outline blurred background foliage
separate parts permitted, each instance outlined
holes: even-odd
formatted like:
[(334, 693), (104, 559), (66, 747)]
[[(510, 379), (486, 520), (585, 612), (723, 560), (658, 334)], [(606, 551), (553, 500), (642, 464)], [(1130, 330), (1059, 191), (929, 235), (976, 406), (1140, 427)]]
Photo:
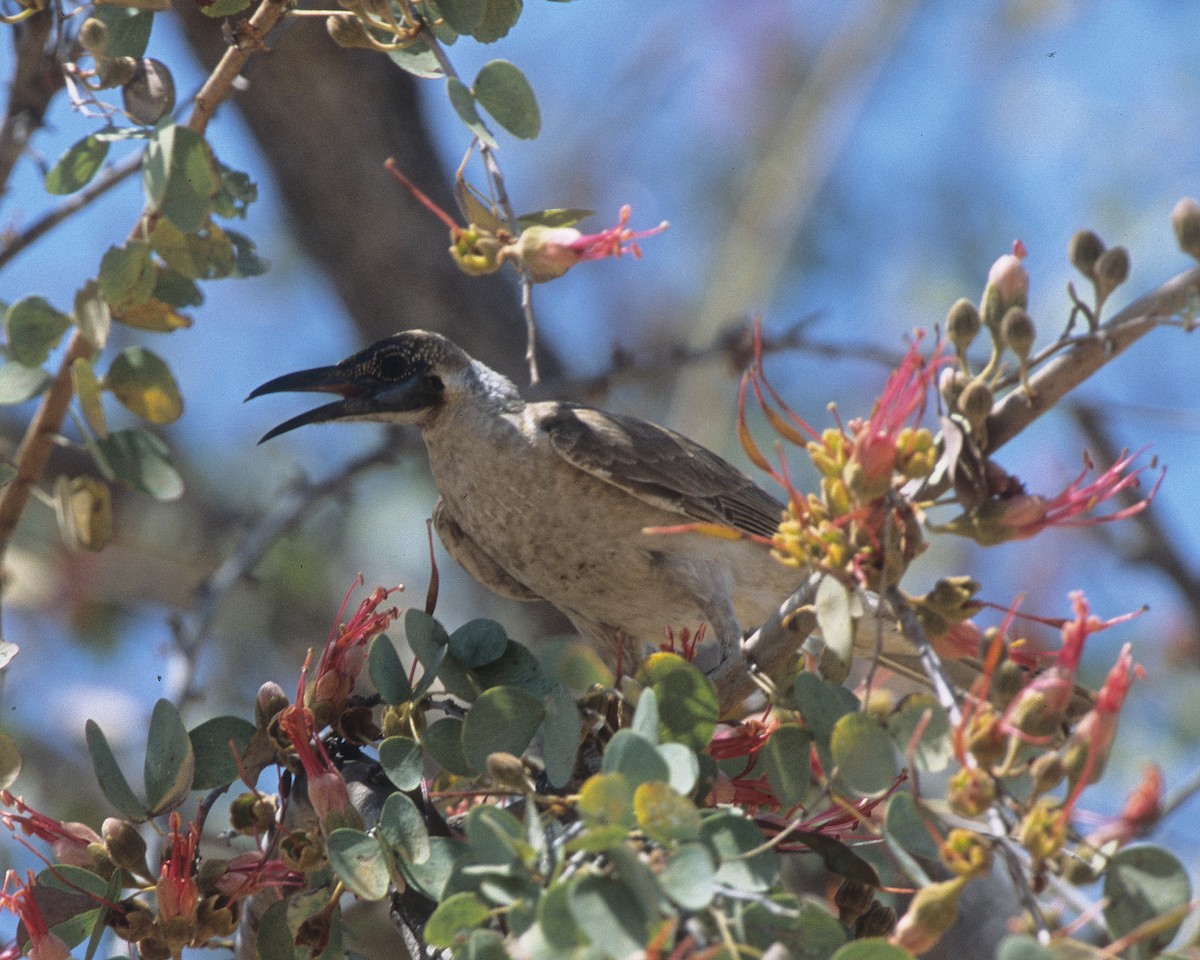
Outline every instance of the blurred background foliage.
[[(910, 330), (938, 325), (956, 297), (977, 298), (990, 264), (1019, 236), (1029, 249), (1030, 309), (1045, 342), (1066, 322), (1067, 239), (1084, 225), (1133, 252), (1130, 298), (1185, 268), (1167, 217), (1179, 196), (1200, 192), (1200, 77), (1195, 50), (1200, 7), (1162, 2), (855, 0), (833, 6), (806, 0), (531, 3), (515, 31), (496, 46), (451, 48), (464, 76), (498, 55), (520, 64), (540, 97), (544, 133), (532, 143), (502, 139), (500, 158), (518, 211), (568, 205), (598, 211), (585, 230), (610, 225), (620, 204), (632, 203), (635, 228), (671, 220), (669, 232), (644, 243), (644, 259), (594, 263), (536, 291), (544, 384), (531, 394), (575, 397), (668, 423), (743, 463), (734, 432), (737, 350), (709, 350), (761, 314), (769, 334), (795, 333), (799, 348), (770, 359), (772, 380), (820, 428), (831, 400), (845, 418), (865, 413)], [(67, 552), (48, 509), (30, 506), (9, 559), (4, 636), (23, 648), (4, 676), (4, 723), (32, 759), (18, 787), (31, 796), (50, 792), (64, 820), (90, 809), (82, 721), (89, 717), (136, 749), (153, 699), (187, 697), (190, 723), (221, 712), (244, 712), (262, 681), (294, 678), (305, 648), (323, 642), (344, 591), (361, 570), (369, 584), (406, 584), (407, 603), (421, 606), (431, 570), (425, 524), (436, 496), (415, 439), (370, 426), (300, 432), (257, 448), (259, 435), (297, 410), (294, 398), (241, 406), (249, 389), (277, 373), (330, 362), (398, 328), (437, 328), (523, 384), (524, 335), (515, 285), (460, 275), (445, 254), (446, 231), (382, 170), (387, 156), (449, 210), (449, 179), (467, 144), (438, 84), (413, 81), (381, 56), (334, 47), (318, 18), (294, 18), (269, 39), (270, 52), (253, 60), (247, 90), (222, 109), (208, 135), (225, 163), (250, 172), (262, 196), (242, 226), (273, 266), (264, 277), (209, 286), (192, 328), (153, 340), (177, 375), (187, 410), (165, 433), (186, 478), (187, 494), (175, 504), (119, 496), (114, 543), (100, 555)], [(986, 554), (940, 537), (905, 585), (919, 593), (939, 575), (971, 571), (1000, 605), (1023, 591), (1026, 611), (1065, 616), (1067, 590), (1082, 587), (1105, 618), (1149, 602), (1151, 612), (1090, 648), (1094, 680), (1129, 638), (1150, 679), (1134, 689), (1109, 780), (1114, 795), (1087, 801), (1109, 812), (1139, 775), (1148, 741), (1174, 787), (1198, 761), (1197, 584), (1195, 342), (1170, 329), (1156, 333), (1078, 392), (1092, 433), (1065, 409), (1033, 427), (998, 458), (1035, 491), (1053, 494), (1078, 471), (1083, 447), (1148, 445), (1171, 469), (1150, 514), (1159, 524), (1060, 532)], [(135, 218), (142, 202), (135, 178), (0, 269), (0, 301), (37, 293), (64, 304)], [(392, 465), (363, 471), (314, 503), (221, 599), (201, 643), (184, 644), (213, 571), (307, 484), (319, 483), (383, 441), (397, 451)], [(50, 204), (40, 182), (46, 166), (90, 128), (59, 95), (2, 200), (2, 228), (16, 231)], [(180, 91), (194, 91), (226, 41), (186, 0), (156, 21), (149, 53), (170, 63)], [(559, 618), (487, 595), (437, 549), (443, 622), (451, 628), (475, 616), (497, 617), (520, 639), (561, 630)], [(32, 407), (3, 410), (3, 454), (10, 459)], [(1163, 839), (1196, 850), (1197, 829), (1174, 817)], [(64, 448), (46, 478), (83, 469), (79, 456)]]

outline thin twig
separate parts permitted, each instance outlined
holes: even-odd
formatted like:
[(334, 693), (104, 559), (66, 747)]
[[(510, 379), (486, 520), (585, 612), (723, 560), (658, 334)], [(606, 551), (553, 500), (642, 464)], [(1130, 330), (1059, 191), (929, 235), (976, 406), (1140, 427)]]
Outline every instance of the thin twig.
[(209, 635), (218, 613), (232, 589), (245, 578), (278, 539), (308, 515), (316, 502), (343, 493), (358, 476), (370, 469), (395, 462), (398, 451), (395, 443), (385, 443), (347, 463), (339, 471), (317, 484), (297, 483), (280, 495), (271, 509), (244, 533), (229, 555), (196, 590), (190, 609), (171, 616), (170, 621), (176, 646), (184, 658), (185, 668), (177, 704), (181, 708), (200, 697), (203, 692), (195, 684), (196, 667), (200, 651)]

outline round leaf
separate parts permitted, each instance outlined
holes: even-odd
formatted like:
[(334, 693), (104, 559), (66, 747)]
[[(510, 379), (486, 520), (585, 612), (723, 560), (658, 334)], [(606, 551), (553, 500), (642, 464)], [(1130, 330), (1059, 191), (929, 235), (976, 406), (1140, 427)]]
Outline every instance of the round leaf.
[(153, 23), (153, 13), (124, 6), (114, 6), (97, 4), (89, 11), (89, 15), (103, 21), (108, 29), (108, 38), (104, 50), (104, 55), (111, 58), (124, 57), (140, 58), (145, 54)]
[(351, 892), (362, 899), (370, 901), (383, 899), (387, 894), (390, 880), (385, 853), (377, 839), (363, 832), (348, 828), (339, 828), (331, 832), (326, 841), (327, 855), (333, 870)]
[(456, 77), (448, 77), (446, 82), (448, 99), (456, 113), (471, 132), (483, 143), (494, 148), (497, 144), (490, 131), (479, 115), (474, 96), (470, 89)]
[(394, 645), (386, 634), (381, 634), (372, 640), (368, 655), (368, 669), (370, 677), (385, 702), (392, 705), (400, 705), (413, 699), (413, 690), (409, 682), (408, 673), (400, 659)]
[(255, 732), (254, 725), (241, 717), (231, 716), (218, 716), (203, 722), (188, 733), (195, 758), (195, 770), (192, 787), (198, 790), (209, 790), (224, 786), (238, 779), (240, 775), (236, 758), (244, 755)]
[(481, 773), (486, 770), (487, 757), (494, 752), (505, 752), (519, 756), (526, 749), (544, 718), (545, 710), (541, 699), (517, 687), (501, 686), (484, 691), (471, 706), (463, 723), (462, 738), (464, 758), (474, 771)]
[(430, 837), (430, 857), (421, 864), (406, 860), (400, 860), (399, 868), (407, 882), (423, 895), (436, 902), (440, 900), (459, 857), (462, 853), (462, 845), (459, 841), (446, 837)]
[(642, 911), (637, 899), (626, 885), (610, 877), (592, 875), (583, 877), (570, 888), (569, 901), (572, 916), (596, 949), (617, 960), (641, 953), (649, 938), (649, 932), (642, 920)]
[(103, 458), (103, 467), (107, 467), (111, 477), (140, 492), (145, 493), (161, 501), (172, 501), (183, 494), (183, 480), (173, 465), (168, 448), (159, 438), (140, 428), (111, 433), (107, 438), (99, 440), (96, 446)]
[(71, 371), (75, 392), (86, 421), (93, 431), (101, 438), (107, 436), (107, 427), (102, 400), (102, 389), (91, 361), (84, 357), (78, 357), (72, 362)]
[(150, 813), (154, 816), (173, 810), (182, 804), (191, 788), (195, 766), (195, 760), (191, 742), (177, 709), (167, 699), (159, 699), (153, 708), (149, 727), (144, 765), (144, 781)]
[(638, 786), (634, 794), (634, 809), (638, 825), (650, 838), (661, 843), (694, 840), (699, 837), (700, 819), (699, 811), (691, 801), (674, 791), (664, 782), (650, 781)]
[(850, 942), (836, 951), (829, 960), (912, 960), (912, 956), (909, 952), (882, 939), (869, 938)]
[(89, 280), (77, 291), (74, 302), (74, 316), (76, 325), (97, 350), (102, 350), (107, 342), (111, 324), (111, 316), (109, 307), (102, 294), (97, 280)]
[(663, 892), (682, 908), (695, 911), (704, 909), (710, 904), (715, 894), (715, 863), (707, 848), (701, 843), (685, 843), (671, 854), (666, 865), (657, 878)]
[(588, 778), (581, 787), (578, 803), (579, 814), (586, 820), (597, 825), (617, 825), (630, 828), (633, 824), (633, 788), (628, 779), (619, 773), (601, 773)]
[(535, 95), (528, 81), (520, 70), (509, 61), (495, 60), (485, 64), (477, 75), (473, 88), (476, 99), (498, 123), (516, 137), (523, 139), (535, 139), (540, 131), (541, 118)]
[(896, 762), (893, 744), (886, 732), (873, 717), (861, 712), (845, 714), (835, 725), (831, 739), (831, 754), (842, 781), (851, 791), (861, 795), (881, 793), (893, 784), (896, 774)]
[(546, 715), (542, 727), (542, 747), (546, 776), (553, 787), (560, 788), (568, 782), (574, 773), (581, 740), (583, 722), (576, 702), (570, 691), (560, 684), (546, 700)]
[[(913, 747), (912, 761), (918, 769), (934, 772), (939, 772), (947, 767), (953, 755), (950, 726), (947, 713), (932, 694), (918, 693), (905, 698), (901, 705), (887, 720), (887, 727), (897, 747), (903, 753)], [(914, 746), (912, 737), (923, 724), (923, 731)]]
[(669, 776), (669, 767), (653, 744), (627, 729), (621, 729), (612, 737), (603, 756), (601, 768), (603, 773), (621, 773), (627, 778), (631, 786), (635, 788), (643, 782), (654, 781), (668, 782)]
[(104, 379), (104, 387), (112, 392), (123, 405), (151, 423), (164, 424), (173, 422), (182, 414), (183, 406), (178, 386), (167, 364), (155, 354), (145, 348), (133, 346), (121, 351), (113, 361)]
[(488, 0), (438, 0), (438, 8), (446, 22), (457, 34), (470, 35), (479, 25), (482, 20)]
[[(746, 892), (758, 892), (769, 889), (777, 880), (777, 855), (772, 848), (762, 848), (766, 838), (753, 822), (730, 811), (721, 811), (704, 819), (701, 830), (704, 843), (720, 864), (714, 878), (719, 882)], [(758, 851), (750, 857), (745, 856), (752, 850)]]
[(380, 814), (378, 832), (380, 839), (409, 862), (420, 864), (426, 862), (431, 854), (430, 838), (424, 817), (414, 803), (406, 794), (397, 792), (390, 795), (385, 802)]
[(784, 807), (799, 804), (810, 786), (812, 733), (796, 724), (783, 724), (774, 731), (758, 756), (773, 792)]
[(9, 307), (6, 316), (6, 326), (9, 352), (16, 361), (30, 367), (38, 366), (48, 359), (50, 351), (58, 345), (63, 335), (71, 327), (71, 318), (53, 308), (43, 297), (31, 296), (17, 301)]
[(816, 616), (826, 648), (843, 664), (849, 664), (852, 657), (854, 630), (850, 608), (850, 594), (836, 577), (827, 574), (819, 583), (814, 604)]
[(6, 789), (12, 785), (18, 777), (21, 770), (23, 761), (20, 752), (12, 738), (0, 730), (0, 789)]
[(481, 43), (491, 43), (506, 36), (521, 14), (524, 0), (487, 0), (484, 16), (471, 35)]
[(495, 621), (481, 618), (470, 621), (457, 629), (450, 635), (448, 642), (452, 653), (469, 668), (481, 667), (494, 662), (503, 655), (508, 644), (508, 637), (503, 627)]
[(169, 124), (156, 129), (150, 140), (143, 163), (143, 185), (150, 207), (167, 218), (182, 232), (198, 231), (208, 220), (220, 188), (220, 180), (210, 148), (202, 136), (186, 127)]
[(422, 778), (423, 759), (420, 747), (414, 740), (401, 736), (395, 736), (385, 739), (379, 746), (379, 758), (380, 764), (388, 778), (399, 790), (409, 791), (417, 789), (420, 785)]
[(700, 763), (696, 753), (686, 746), (679, 743), (660, 744), (656, 749), (659, 755), (666, 763), (669, 769), (668, 783), (673, 790), (685, 796), (691, 795), (698, 782), (700, 773)]
[(490, 918), (489, 907), (473, 892), (463, 892), (454, 894), (439, 904), (425, 926), (424, 937), (426, 943), (433, 947), (448, 948), (455, 946), (457, 940), (471, 930), (487, 923)]
[[(1113, 856), (1104, 877), (1103, 892), (1106, 902), (1104, 916), (1114, 937), (1123, 937), (1142, 924), (1188, 903), (1191, 898), (1191, 884), (1187, 873), (1175, 856), (1166, 849), (1152, 845), (1123, 848)], [(1138, 942), (1143, 957), (1156, 954), (1174, 938), (1180, 924), (1176, 922), (1156, 931)]]
[(0, 364), (0, 405), (4, 405), (22, 403), (42, 392), (50, 384), (50, 376), (39, 366), (29, 366), (9, 358)]
[(698, 668), (674, 654), (658, 653), (649, 657), (638, 674), (638, 681), (655, 689), (660, 721), (659, 735), (662, 740), (680, 742), (697, 751), (706, 747), (715, 730), (720, 711), (718, 699), (714, 685)]
[(475, 772), (465, 759), (462, 738), (463, 721), (452, 717), (443, 717), (432, 724), (426, 731), (422, 741), (422, 746), (425, 753), (449, 773), (462, 776), (470, 776)]
[(153, 291), (156, 272), (150, 256), (150, 247), (144, 242), (130, 241), (121, 247), (111, 247), (102, 258), (98, 281), (100, 291), (112, 310), (117, 311), (139, 303), (144, 303)]
[(938, 838), (922, 815), (915, 799), (908, 793), (897, 792), (888, 801), (885, 823), (885, 831), (887, 839), (914, 855), (936, 861), (941, 855), (938, 844)]
[(88, 135), (68, 148), (45, 176), (45, 187), (48, 193), (59, 195), (70, 194), (84, 187), (97, 173), (107, 155), (110, 145), (108, 141), (99, 139), (94, 135)]

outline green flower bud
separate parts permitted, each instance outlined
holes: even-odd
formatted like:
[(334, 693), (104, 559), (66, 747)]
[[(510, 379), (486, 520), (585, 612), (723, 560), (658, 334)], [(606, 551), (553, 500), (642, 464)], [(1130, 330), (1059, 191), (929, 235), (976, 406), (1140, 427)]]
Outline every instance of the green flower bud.
[(1019, 360), (1023, 362), (1027, 359), (1036, 337), (1036, 330), (1032, 319), (1027, 311), (1019, 307), (1011, 307), (1005, 314), (1001, 323), (1001, 335), (1004, 342)]
[(954, 812), (967, 817), (977, 817), (986, 811), (996, 799), (996, 784), (992, 776), (984, 770), (976, 767), (964, 767), (952, 776), (948, 784), (947, 801)]
[(958, 400), (958, 408), (974, 431), (978, 430), (991, 412), (993, 405), (993, 393), (983, 382), (974, 379), (963, 391)]
[(1127, 279), (1130, 271), (1130, 257), (1127, 249), (1122, 246), (1115, 246), (1104, 251), (1095, 263), (1095, 281), (1099, 297), (1103, 300), (1115, 289)]
[(336, 44), (344, 48), (354, 48), (377, 49), (379, 45), (370, 35), (360, 19), (352, 14), (333, 14), (326, 19), (326, 28), (329, 35)]
[(1097, 260), (1105, 250), (1105, 244), (1095, 232), (1090, 230), (1080, 230), (1073, 235), (1070, 241), (1068, 251), (1070, 262), (1088, 279), (1095, 279), (1095, 265)]
[(261, 685), (256, 697), (255, 706), (255, 722), (257, 729), (265, 730), (271, 721), (284, 707), (288, 706), (290, 701), (281, 686), (273, 681), (267, 681)]
[(98, 65), (97, 74), (101, 88), (110, 88), (124, 85), (132, 80), (138, 72), (138, 60), (132, 57), (125, 57), (109, 58), (105, 57)]
[(1178, 244), (1182, 251), (1200, 261), (1200, 204), (1195, 199), (1188, 197), (1180, 200), (1173, 209), (1171, 218)]
[(109, 32), (107, 24), (95, 17), (88, 17), (81, 26), (78, 35), (80, 44), (95, 58), (99, 58), (103, 56), (109, 40)]
[(990, 872), (994, 859), (993, 846), (988, 840), (971, 830), (960, 828), (952, 829), (946, 839), (940, 846), (940, 853), (944, 864), (957, 876), (967, 878), (984, 875)]
[(130, 822), (116, 818), (109, 818), (102, 824), (102, 832), (108, 857), (115, 865), (132, 873), (143, 876), (151, 876), (146, 862), (147, 844), (135, 826)]
[(948, 313), (946, 323), (947, 335), (960, 357), (964, 355), (981, 329), (982, 319), (979, 311), (973, 303), (963, 297), (953, 304)]
[(1058, 786), (1065, 775), (1065, 768), (1061, 757), (1058, 752), (1050, 752), (1039, 755), (1030, 765), (1030, 775), (1032, 782), (1031, 798), (1035, 798)]
[(915, 955), (924, 953), (933, 947), (955, 922), (958, 915), (958, 899), (966, 880), (961, 876), (948, 881), (930, 884), (917, 892), (891, 938), (891, 943), (904, 949)]

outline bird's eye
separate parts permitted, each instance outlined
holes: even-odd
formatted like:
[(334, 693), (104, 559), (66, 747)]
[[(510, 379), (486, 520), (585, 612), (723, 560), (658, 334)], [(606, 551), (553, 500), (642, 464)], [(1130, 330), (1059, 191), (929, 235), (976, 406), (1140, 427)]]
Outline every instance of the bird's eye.
[(409, 364), (404, 354), (398, 353), (386, 353), (378, 358), (378, 375), (382, 380), (397, 381), (403, 379), (409, 371)]

